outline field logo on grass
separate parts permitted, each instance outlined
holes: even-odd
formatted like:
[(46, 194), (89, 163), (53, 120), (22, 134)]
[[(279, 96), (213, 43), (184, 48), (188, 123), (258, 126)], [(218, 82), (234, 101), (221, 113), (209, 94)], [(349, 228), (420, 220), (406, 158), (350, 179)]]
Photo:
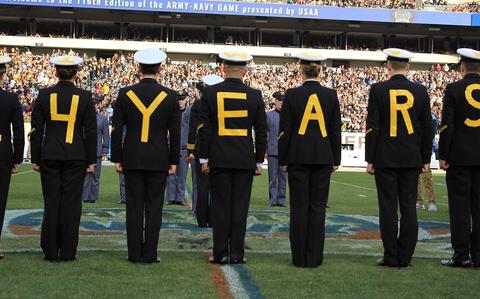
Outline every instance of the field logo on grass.
[[(328, 214), (326, 222), (326, 228), (327, 238), (333, 238), (357, 240), (380, 240), (378, 217), (353, 215)], [(125, 209), (83, 209), (80, 231), (81, 235), (109, 235), (113, 236), (125, 234)], [(289, 216), (288, 212), (265, 210), (261, 211), (253, 211), (249, 214), (248, 223), (247, 238), (253, 239), (288, 238), (289, 226)], [(163, 215), (162, 236), (184, 239), (211, 238), (211, 230), (197, 227), (194, 219), (190, 211), (186, 209), (165, 209)], [(5, 237), (20, 236), (34, 236), (40, 234), (43, 211), (36, 208), (36, 210), (8, 210), (5, 219)], [(432, 221), (419, 221), (419, 241), (426, 241), (449, 238), (449, 223)]]

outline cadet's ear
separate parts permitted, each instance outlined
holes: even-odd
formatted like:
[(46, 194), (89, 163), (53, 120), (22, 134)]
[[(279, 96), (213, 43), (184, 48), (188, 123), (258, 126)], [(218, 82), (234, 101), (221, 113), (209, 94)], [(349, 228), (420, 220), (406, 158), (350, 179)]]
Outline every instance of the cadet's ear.
[(407, 73), (410, 69), (410, 63), (407, 63), (405, 69), (405, 70)]

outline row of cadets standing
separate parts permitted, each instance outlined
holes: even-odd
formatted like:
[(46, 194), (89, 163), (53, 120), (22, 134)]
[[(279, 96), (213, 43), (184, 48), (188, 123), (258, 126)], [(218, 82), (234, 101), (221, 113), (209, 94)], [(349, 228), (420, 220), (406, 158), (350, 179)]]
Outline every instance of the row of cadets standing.
[[(202, 166), (202, 172), (209, 175), (213, 223), (213, 256), (209, 258), (211, 263), (226, 264), (238, 264), (247, 263), (244, 256), (246, 227), (253, 177), (261, 174), (266, 147), (267, 135), (266, 115), (264, 102), (260, 91), (251, 88), (244, 84), (243, 77), (246, 71), (246, 64), (254, 58), (250, 54), (238, 52), (225, 52), (218, 56), (224, 61), (226, 77), (225, 81), (204, 89), (200, 109), (200, 123), (198, 131), (197, 155)], [(255, 143), (252, 134), (253, 130), (255, 134)]]
[(76, 259), (82, 204), (82, 189), (86, 173), (93, 173), (97, 159), (97, 122), (91, 93), (76, 87), (75, 82), (79, 65), (84, 61), (80, 58), (73, 56), (60, 56), (51, 58), (50, 62), (56, 66), (56, 74), (59, 80), (55, 86), (40, 90), (34, 105), (32, 115), (31, 146), (33, 169), (40, 173), (44, 203), (44, 211), (41, 234), (41, 245), (46, 261), (71, 261)]
[[(19, 167), (23, 160), (24, 146), (24, 121), (21, 106), (17, 96), (13, 93), (8, 92), (0, 88), (0, 237), (2, 231), (11, 177), (12, 173), (18, 173)], [(6, 65), (12, 60), (6, 56), (0, 56), (0, 79), (3, 78), (6, 72)], [(0, 259), (4, 258), (4, 254), (0, 252)]]
[[(392, 267), (408, 267), (412, 258), (418, 237), (418, 228), (416, 208), (417, 185), (420, 172), (428, 173), (431, 156), (433, 133), (429, 95), (425, 86), (409, 81), (406, 77), (409, 67), (410, 59), (414, 56), (409, 52), (401, 49), (391, 48), (383, 51), (387, 58), (387, 68), (389, 79), (380, 83), (373, 84), (370, 90), (368, 108), (365, 155), (367, 163), (367, 172), (375, 176), (379, 205), (380, 231), (384, 250), (383, 257), (377, 261), (377, 265)], [(399, 206), (401, 216), (399, 233), (397, 211)]]
[(224, 81), (224, 79), (216, 75), (207, 75), (202, 78), (201, 82), (197, 83), (196, 87), (197, 91), (196, 95), (196, 99), (191, 109), (189, 122), (187, 151), (187, 161), (192, 164), (192, 173), (194, 174), (192, 182), (192, 206), (195, 217), (196, 217), (198, 226), (204, 228), (209, 227), (213, 227), (213, 220), (211, 208), (211, 201), (208, 176), (202, 172), (202, 168), (197, 154), (198, 132), (203, 126), (200, 119), (200, 109), (204, 90), (209, 86), (215, 85)]
[[(135, 61), (139, 63), (140, 83), (120, 89), (115, 105), (113, 116), (112, 141), (112, 155), (111, 159), (115, 164), (116, 172), (123, 172), (125, 176), (126, 201), (126, 216), (128, 260), (133, 263), (158, 263), (157, 249), (160, 230), (162, 222), (162, 214), (167, 176), (175, 174), (180, 157), (180, 112), (176, 92), (161, 85), (156, 81), (161, 71), (160, 65), (166, 58), (166, 54), (158, 49), (147, 49), (136, 52), (134, 56)], [(122, 140), (124, 128), (126, 133), (123, 145)]]
[(303, 85), (286, 91), (280, 119), (280, 131), (278, 136), (279, 156), (279, 162), (283, 170), (288, 172), (288, 180), (290, 195), (290, 240), (293, 264), (298, 267), (316, 267), (322, 264), (325, 234), (325, 211), (329, 194), (330, 178), (333, 171), (337, 170), (341, 160), (341, 123), (339, 103), (336, 91), (322, 86), (320, 82), (322, 68), (321, 63), (325, 58), (315, 53), (301, 53), (298, 57), (300, 61), (302, 76), (304, 81)]

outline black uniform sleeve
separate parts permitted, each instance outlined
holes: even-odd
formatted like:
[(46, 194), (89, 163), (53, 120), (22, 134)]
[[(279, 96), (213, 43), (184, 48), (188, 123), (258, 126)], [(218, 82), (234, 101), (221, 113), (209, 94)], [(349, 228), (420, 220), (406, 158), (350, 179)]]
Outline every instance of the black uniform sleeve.
[(374, 163), (375, 154), (377, 143), (378, 134), (379, 128), (379, 112), (375, 96), (374, 86), (373, 84), (370, 91), (367, 112), (366, 126), (365, 153), (365, 158), (367, 163)]
[(108, 153), (108, 149), (110, 145), (110, 132), (108, 120), (106, 117), (104, 117), (102, 133), (103, 138), (103, 142), (102, 147), (103, 153)]
[(34, 104), (31, 119), (30, 144), (31, 142), (31, 162), (35, 164), (39, 164), (41, 159), (41, 149), (43, 140), (45, 123), (46, 122), (43, 111), (42, 104), (43, 93), (40, 91), (38, 96)]
[(439, 146), (439, 156), (440, 160), (448, 161), (449, 155), (450, 146), (452, 141), (452, 136), (454, 131), (455, 115), (455, 106), (454, 101), (455, 101), (450, 84), (446, 89), (444, 98), (443, 103), (442, 117), (441, 124)]
[(432, 147), (432, 143), (434, 136), (432, 117), (430, 106), (430, 98), (426, 89), (424, 89), (424, 98), (425, 96), (424, 106), (421, 115), (421, 119), (420, 119), (422, 131), (421, 136), (422, 136), (421, 147), (421, 151), (423, 164), (429, 164), (431, 161)]
[(279, 165), (282, 166), (287, 166), (287, 159), (288, 151), (291, 135), (291, 113), (289, 101), (290, 99), (289, 93), (287, 90), (280, 115), (280, 121), (279, 130), (278, 143)]
[(124, 99), (124, 91), (121, 89), (115, 103), (112, 119), (111, 145), (111, 161), (114, 163), (122, 163), (123, 145), (123, 136), (125, 121), (125, 109), (123, 101)]
[(82, 126), (84, 130), (85, 146), (86, 146), (87, 162), (89, 164), (96, 164), (97, 158), (97, 124), (95, 110), (91, 93), (88, 93), (87, 98), (87, 103), (85, 113), (83, 120)]
[(169, 161), (170, 165), (178, 165), (180, 158), (180, 150), (181, 128), (181, 115), (180, 108), (176, 100), (176, 92), (172, 96), (172, 105), (173, 107), (168, 119), (167, 128), (169, 132), (169, 136), (170, 140), (169, 145)]
[(189, 122), (188, 141), (187, 146), (188, 154), (195, 154), (196, 145), (197, 133), (197, 128), (198, 124), (199, 116), (200, 101), (196, 100), (192, 106), (190, 114)]
[(211, 130), (210, 127), (211, 112), (207, 100), (208, 94), (206, 90), (202, 97), (200, 104), (199, 122), (200, 124), (197, 132), (198, 136), (196, 148), (197, 156), (198, 158), (207, 159), (209, 158), (209, 147)]
[(333, 104), (333, 108), (332, 112), (333, 114), (331, 119), (329, 136), (333, 154), (334, 158), (334, 166), (339, 166), (341, 162), (341, 119), (339, 102), (337, 93), (334, 90), (333, 97), (334, 99)]
[(25, 141), (24, 122), (23, 115), (20, 103), (15, 95), (14, 99), (14, 103), (13, 112), (11, 120), (13, 132), (13, 148), (14, 152), (13, 159), (13, 163), (17, 164), (21, 164), (23, 160), (23, 157)]
[(263, 163), (264, 161), (267, 143), (267, 119), (265, 109), (265, 105), (260, 92), (259, 93), (259, 102), (258, 107), (256, 113), (256, 118), (254, 126), (255, 134), (256, 163)]

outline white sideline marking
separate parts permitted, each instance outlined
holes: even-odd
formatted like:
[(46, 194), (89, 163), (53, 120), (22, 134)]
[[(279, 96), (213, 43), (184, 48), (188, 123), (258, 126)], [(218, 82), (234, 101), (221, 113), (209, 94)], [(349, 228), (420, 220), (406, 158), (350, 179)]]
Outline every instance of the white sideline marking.
[(26, 170), (28, 171), (24, 171), (12, 174), (13, 175), (19, 175), (27, 173), (33, 172), (33, 170)]
[[(377, 190), (373, 188), (370, 188), (357, 185), (342, 182), (334, 181), (336, 180), (331, 180), (332, 183), (334, 183), (347, 186), (354, 188), (356, 188), (370, 191), (375, 192), (377, 192)], [(437, 205), (444, 206), (448, 206), (448, 204), (439, 202), (437, 202)], [(445, 196), (444, 196), (444, 198), (449, 198)]]
[(250, 298), (250, 297), (243, 286), (239, 276), (237, 272), (231, 267), (231, 266), (227, 265), (226, 266), (220, 267), (227, 281), (230, 291), (230, 292), (234, 297), (235, 298)]

